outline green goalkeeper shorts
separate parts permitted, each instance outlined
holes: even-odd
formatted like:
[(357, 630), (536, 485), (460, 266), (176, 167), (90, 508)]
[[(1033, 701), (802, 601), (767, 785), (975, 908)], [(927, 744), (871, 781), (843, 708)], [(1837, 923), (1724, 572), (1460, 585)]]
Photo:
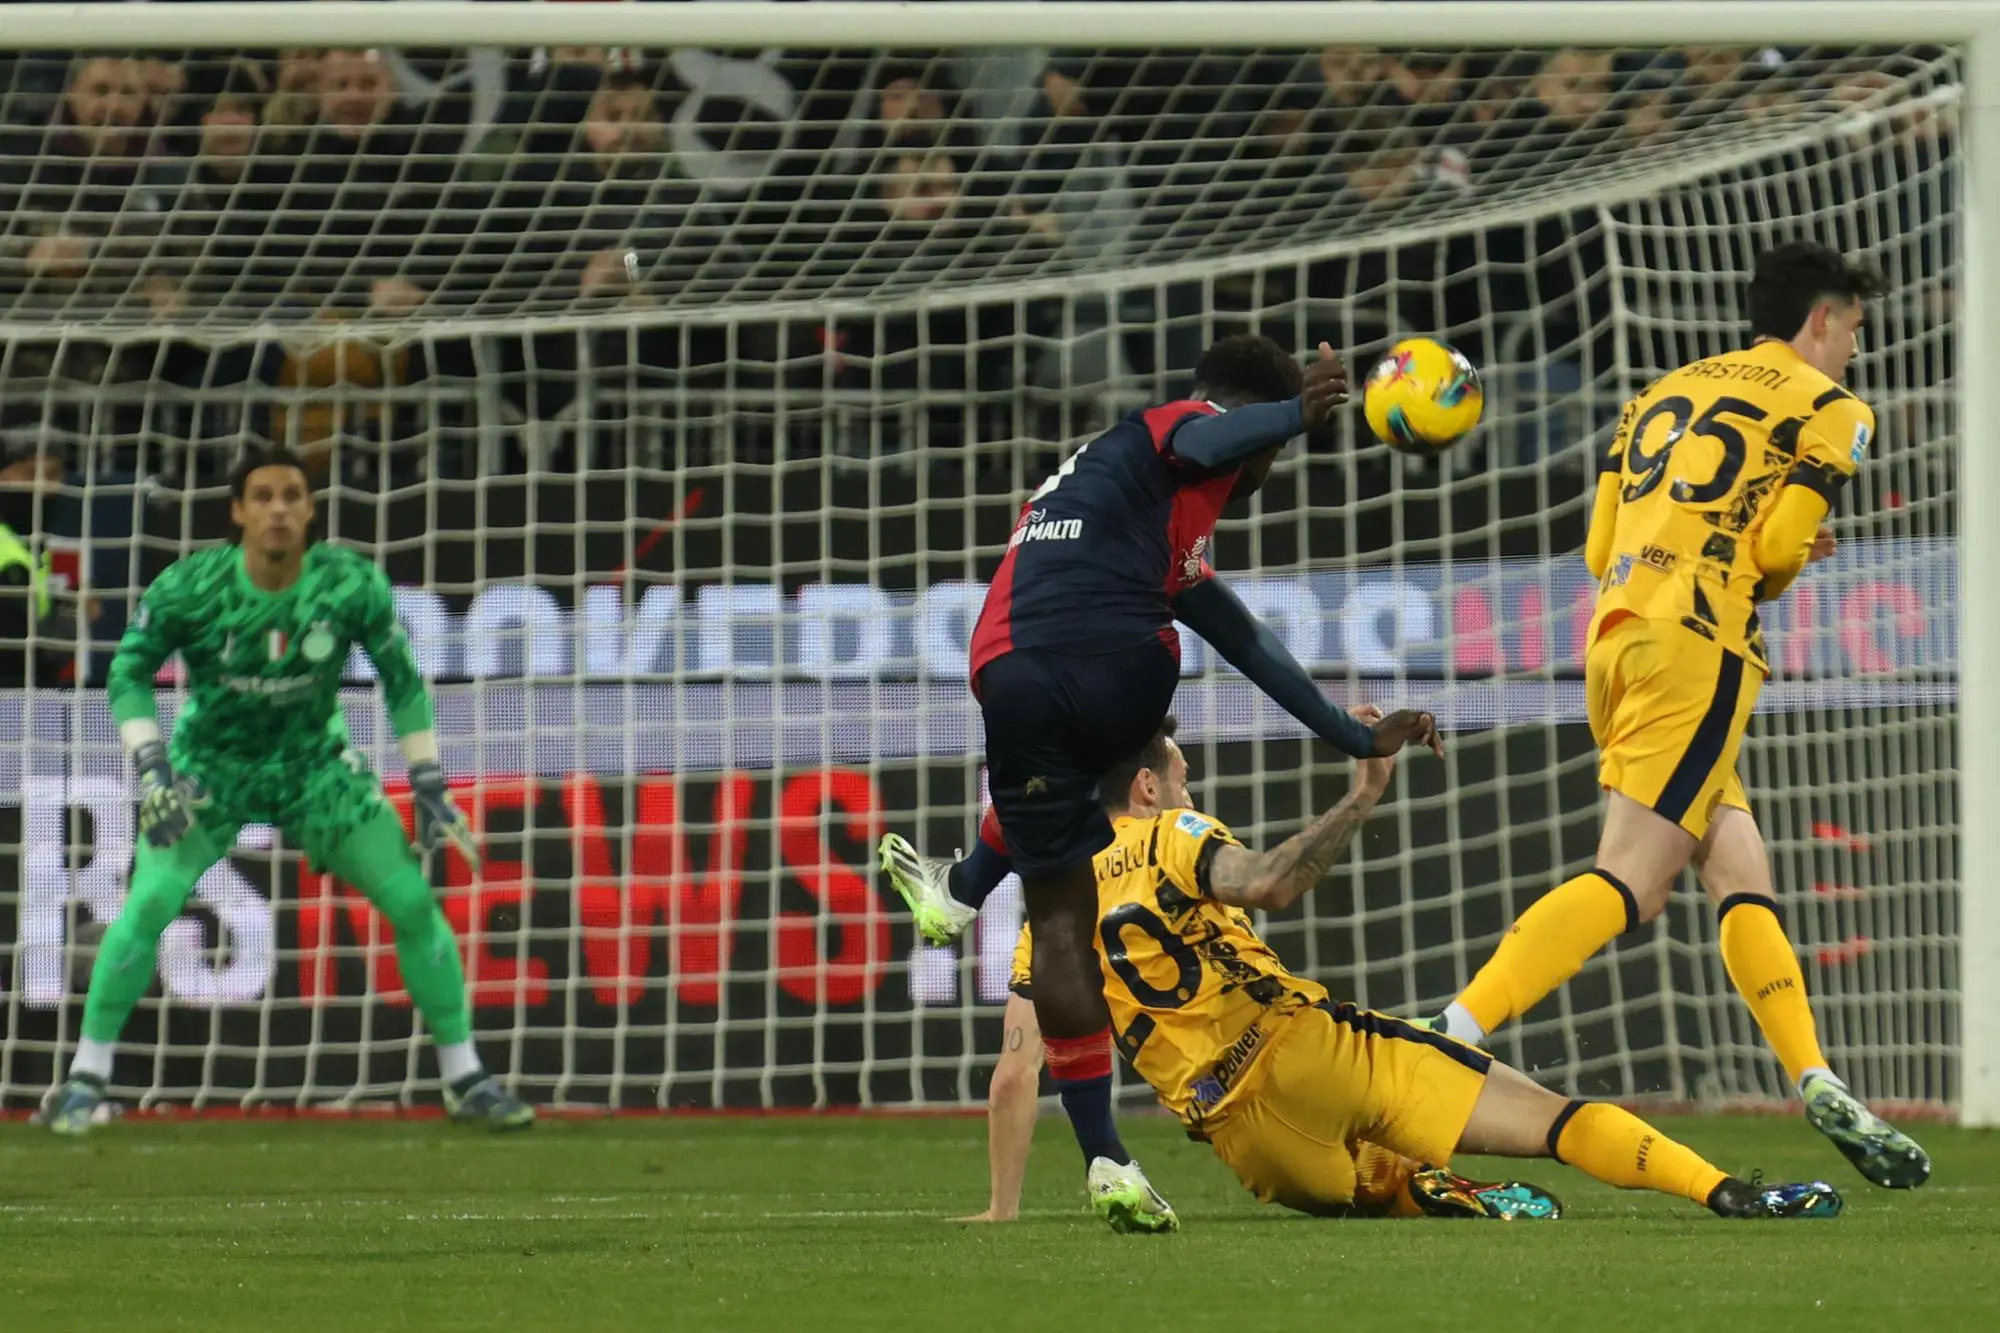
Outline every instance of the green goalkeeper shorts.
[(291, 842), (303, 849), (315, 869), (325, 869), (342, 843), (365, 823), (393, 813), (378, 778), (360, 751), (347, 746), (306, 757), (271, 756), (242, 761), (233, 757), (192, 754), (175, 756), (175, 773), (201, 783), (207, 802), (194, 813), (209, 843), (228, 848), (242, 824), (261, 823), (276, 825)]

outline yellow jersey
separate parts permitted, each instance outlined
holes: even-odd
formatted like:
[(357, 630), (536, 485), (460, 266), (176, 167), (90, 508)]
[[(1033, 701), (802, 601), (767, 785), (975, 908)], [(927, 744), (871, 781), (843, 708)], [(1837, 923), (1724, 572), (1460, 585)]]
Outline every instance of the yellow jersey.
[[(1213, 900), (1206, 891), (1209, 861), (1217, 847), (1242, 845), (1224, 825), (1196, 811), (1183, 809), (1148, 818), (1121, 816), (1114, 821), (1114, 842), (1093, 859), (1099, 893), (1099, 956), (1118, 1047), (1166, 1105), (1192, 1130), (1231, 1106), (1251, 1081), (1246, 1076), (1281, 1020), (1328, 998), (1325, 988), (1291, 973), (1255, 932), (1246, 913)], [(1029, 938), (1023, 931), (1014, 980), (1025, 983)]]
[(1594, 644), (1603, 628), (1628, 616), (1676, 621), (1769, 672), (1756, 609), (1764, 575), (1756, 560), (1757, 537), (1783, 486), (1806, 485), (1832, 504), (1840, 488), (1855, 474), (1872, 438), (1876, 419), (1867, 404), (1808, 364), (1786, 343), (1765, 340), (1752, 347), (1691, 363), (1663, 377), (1627, 405), (1601, 468), (1621, 480), (1608, 564), (1603, 571), (1589, 641)]

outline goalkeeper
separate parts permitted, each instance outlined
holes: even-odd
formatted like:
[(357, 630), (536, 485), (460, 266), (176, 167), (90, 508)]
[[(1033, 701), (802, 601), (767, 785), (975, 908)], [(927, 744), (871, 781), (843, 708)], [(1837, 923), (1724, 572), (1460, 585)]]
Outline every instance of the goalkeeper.
[[(499, 1130), (531, 1126), (534, 1110), (485, 1074), (474, 1047), (459, 949), (400, 821), (363, 757), (350, 743), (337, 696), (351, 645), (359, 644), (376, 666), (413, 785), (419, 846), (429, 851), (444, 837), (474, 859), (469, 828), (447, 793), (428, 694), (394, 612), (389, 583), (378, 568), (355, 554), (310, 540), (315, 510), (304, 465), (293, 454), (276, 448), (251, 452), (231, 476), (232, 513), (241, 541), (178, 560), (150, 585), (109, 669), (109, 703), (141, 784), (138, 848), (128, 901), (102, 940), (91, 978), (78, 1047), (67, 1080), (48, 1106), (47, 1123), (59, 1135), (85, 1134), (111, 1077), (115, 1044), (131, 1010), (151, 985), (158, 942), (207, 869), (229, 852), (243, 823), (275, 823), (301, 844), (313, 864), (359, 889), (391, 922), (405, 984), (436, 1041), (446, 1105), (453, 1119)], [(174, 728), (171, 752), (162, 742), (151, 685), (156, 671), (178, 649), (192, 696)]]

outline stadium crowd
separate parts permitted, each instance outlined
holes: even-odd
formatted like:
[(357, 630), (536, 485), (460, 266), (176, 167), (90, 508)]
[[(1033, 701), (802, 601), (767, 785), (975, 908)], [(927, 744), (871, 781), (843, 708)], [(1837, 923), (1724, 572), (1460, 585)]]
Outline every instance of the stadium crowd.
[[(0, 315), (6, 322), (0, 431), (98, 446), (91, 467), (177, 472), (204, 450), (137, 457), (131, 443), (149, 434), (221, 443), (224, 458), (246, 433), (277, 435), (323, 453), (339, 440), (435, 446), (484, 409), (445, 392), (397, 396), (412, 385), (495, 384), (510, 423), (620, 412), (615, 404), (576, 405), (589, 386), (757, 396), (806, 391), (996, 403), (1001, 435), (1026, 435), (1016, 397), (1153, 381), (1187, 365), (1216, 327), (1259, 322), (1293, 342), (1298, 305), (1337, 312), (1342, 344), (1361, 350), (1397, 327), (1445, 331), (1483, 363), (1503, 355), (1491, 332), (1532, 317), (1544, 346), (1562, 346), (1604, 323), (1603, 251), (1595, 221), (1562, 213), (1401, 245), (1394, 230), (1652, 160), (1703, 133), (1930, 87), (1944, 54), (1709, 49), (1615, 53), (1570, 48), (1489, 55), (1334, 47), (1307, 53), (768, 53), (752, 61), (699, 52), (565, 49), (460, 55), (353, 50), (13, 57), (0, 67)], [(1217, 275), (1069, 292), (1010, 284), (1181, 260), (1212, 261)], [(403, 468), (456, 474), (561, 461), (523, 449), (400, 449)], [(1921, 164), (1949, 161), (1952, 131), (1943, 117), (1914, 113), (1889, 130)], [(877, 301), (807, 318), (759, 319), (759, 302), (824, 297)], [(1344, 239), (1337, 258), (1261, 266), (1258, 251)], [(977, 413), (943, 411), (926, 440), (947, 443), (985, 430)], [(963, 302), (880, 304), (943, 283), (965, 288)]]

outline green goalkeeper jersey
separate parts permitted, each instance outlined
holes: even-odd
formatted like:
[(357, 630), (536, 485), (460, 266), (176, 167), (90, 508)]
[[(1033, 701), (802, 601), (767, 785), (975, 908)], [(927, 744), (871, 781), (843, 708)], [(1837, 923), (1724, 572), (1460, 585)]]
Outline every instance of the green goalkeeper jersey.
[(282, 592), (267, 592), (252, 583), (236, 544), (203, 551), (173, 563), (148, 588), (110, 666), (107, 694), (115, 722), (156, 717), (152, 682), (163, 662), (177, 650), (182, 658), (190, 698), (176, 720), (172, 747), (177, 763), (225, 763), (253, 771), (330, 759), (348, 744), (338, 695), (351, 647), (358, 644), (376, 666), (394, 729), (399, 737), (434, 725), (430, 698), (397, 617), (390, 585), (380, 568), (351, 551), (321, 543), (308, 548), (299, 580)]

